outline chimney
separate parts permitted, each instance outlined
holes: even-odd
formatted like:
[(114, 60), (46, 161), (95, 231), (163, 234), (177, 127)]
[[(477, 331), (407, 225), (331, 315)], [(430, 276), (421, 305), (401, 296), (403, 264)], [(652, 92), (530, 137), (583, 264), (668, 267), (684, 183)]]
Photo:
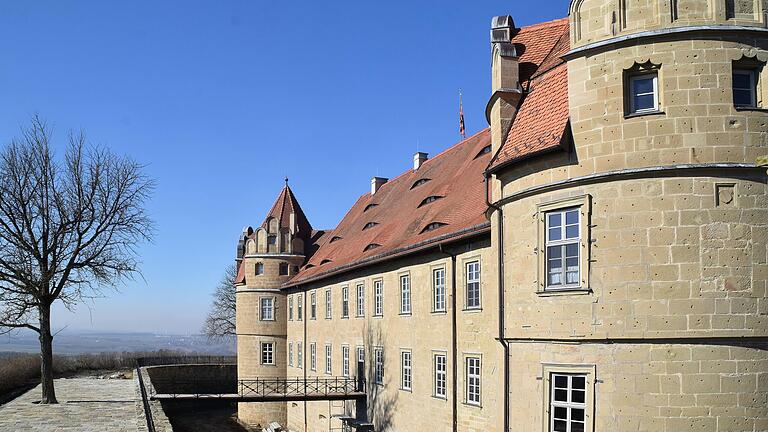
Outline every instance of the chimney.
[(491, 127), (492, 141), (492, 149), (494, 153), (499, 149), (505, 140), (516, 114), (522, 94), (519, 78), (519, 66), (518, 57), (512, 39), (518, 31), (510, 15), (493, 17), (491, 27), (492, 63), (491, 67), (492, 77), (492, 95), (486, 107), (486, 117)]
[(415, 171), (417, 170), (427, 161), (428, 157), (428, 153), (422, 152), (417, 152), (414, 154), (413, 161), (413, 170)]
[(381, 187), (384, 184), (388, 181), (388, 178), (378, 177), (373, 177), (371, 181), (371, 195), (375, 194)]

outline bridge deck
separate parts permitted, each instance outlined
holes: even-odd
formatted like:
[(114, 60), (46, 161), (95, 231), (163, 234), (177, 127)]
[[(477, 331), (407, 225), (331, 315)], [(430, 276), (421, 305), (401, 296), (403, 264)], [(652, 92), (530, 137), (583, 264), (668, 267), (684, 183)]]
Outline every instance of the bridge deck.
[(294, 401), (357, 400), (366, 398), (365, 392), (348, 392), (346, 393), (299, 394), (272, 394), (268, 395), (250, 394), (176, 394), (158, 393), (151, 396), (150, 400), (223, 400), (235, 402), (271, 402)]

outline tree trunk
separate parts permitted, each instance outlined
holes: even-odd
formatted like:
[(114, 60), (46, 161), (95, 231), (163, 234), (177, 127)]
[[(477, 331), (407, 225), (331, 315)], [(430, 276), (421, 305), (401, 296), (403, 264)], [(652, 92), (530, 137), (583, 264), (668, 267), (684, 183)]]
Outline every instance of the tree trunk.
[(41, 404), (58, 404), (55, 393), (53, 375), (53, 358), (52, 343), (53, 337), (51, 333), (50, 322), (50, 305), (39, 305), (39, 324), (40, 330), (39, 337), (41, 348), (41, 381), (42, 393)]

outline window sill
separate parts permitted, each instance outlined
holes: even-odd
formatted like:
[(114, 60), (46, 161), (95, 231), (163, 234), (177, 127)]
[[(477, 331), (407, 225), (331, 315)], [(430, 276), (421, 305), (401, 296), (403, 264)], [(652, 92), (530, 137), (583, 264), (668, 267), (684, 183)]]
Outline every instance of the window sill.
[(371, 316), (374, 318), (383, 318), (383, 314), (375, 314)]
[(470, 308), (465, 308), (462, 310), (463, 312), (474, 313), (482, 312), (482, 307), (472, 307)]
[(734, 106), (735, 111), (744, 111), (749, 112), (747, 111), (764, 112), (768, 112), (768, 108), (753, 106)]
[(625, 119), (628, 119), (638, 117), (653, 115), (665, 115), (665, 112), (660, 110), (655, 110), (651, 111), (647, 111), (630, 113), (626, 113), (624, 116)]
[(482, 405), (481, 403), (469, 402), (464, 401), (462, 404), (469, 407), (479, 408), (482, 409)]
[(349, 319), (349, 316), (341, 316), (341, 319)]
[(432, 394), (431, 397), (438, 400), (447, 402), (447, 396), (441, 396)]
[(445, 310), (435, 310), (431, 311), (431, 314), (440, 315), (446, 315), (447, 313), (447, 311)]
[(404, 388), (400, 387), (402, 388), (399, 388), (399, 390), (404, 392), (411, 393), (413, 392), (412, 389), (408, 389)]
[(557, 296), (566, 295), (584, 295), (593, 293), (593, 291), (588, 288), (584, 289), (576, 287), (578, 288), (566, 288), (562, 289), (552, 290), (537, 291), (536, 294), (541, 297)]
[(410, 316), (413, 314), (410, 312), (400, 312), (399, 315), (402, 316)]

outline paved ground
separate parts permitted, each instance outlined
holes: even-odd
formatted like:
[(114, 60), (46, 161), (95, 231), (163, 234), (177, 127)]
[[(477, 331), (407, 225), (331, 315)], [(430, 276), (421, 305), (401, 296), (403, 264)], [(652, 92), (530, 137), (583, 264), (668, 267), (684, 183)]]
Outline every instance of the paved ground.
[(40, 399), (40, 390), (39, 386), (31, 390), (0, 408), (0, 432), (7, 432), (131, 432), (137, 432), (137, 421), (135, 381), (131, 379), (103, 380), (89, 378), (55, 379), (56, 392), (60, 405), (40, 405), (32, 403)]

